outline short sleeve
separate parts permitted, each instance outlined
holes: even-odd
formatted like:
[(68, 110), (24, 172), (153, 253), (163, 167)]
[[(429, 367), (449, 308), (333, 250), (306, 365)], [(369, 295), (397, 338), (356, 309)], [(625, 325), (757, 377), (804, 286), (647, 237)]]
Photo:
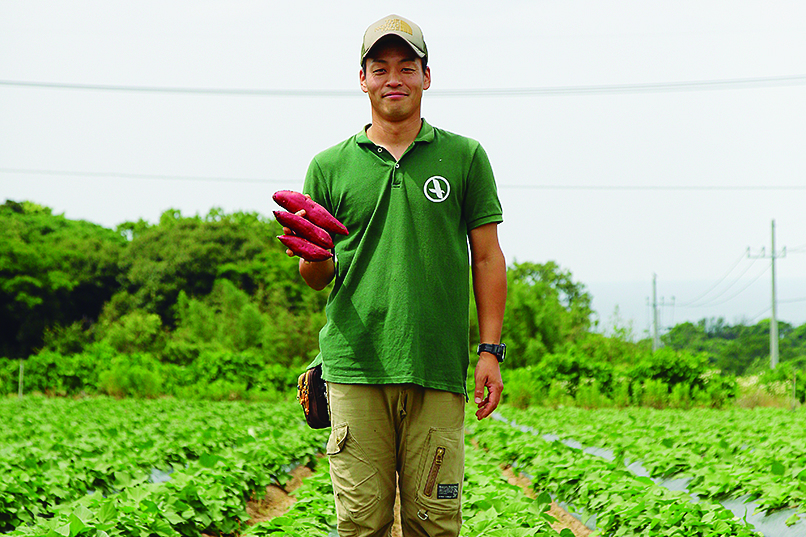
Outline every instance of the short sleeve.
[(311, 162), (307, 171), (303, 188), (303, 193), (311, 196), (313, 200), (321, 205), (330, 212), (333, 212), (329, 193), (326, 187), (326, 183), (324, 175), (315, 157)]
[(465, 197), (463, 203), (463, 213), (468, 232), (475, 228), (488, 223), (499, 223), (503, 221), (503, 213), (501, 204), (498, 196), (492, 168), (486, 153), (480, 144), (476, 143), (468, 172)]

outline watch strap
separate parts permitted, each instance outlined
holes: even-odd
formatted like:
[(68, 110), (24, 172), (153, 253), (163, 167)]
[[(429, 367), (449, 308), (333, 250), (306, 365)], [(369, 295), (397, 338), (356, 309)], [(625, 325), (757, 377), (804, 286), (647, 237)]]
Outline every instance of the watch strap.
[(487, 352), (494, 355), (497, 359), (500, 364), (504, 361), (506, 352), (506, 344), (495, 344), (483, 343), (478, 345), (477, 353), (479, 355), (483, 352)]

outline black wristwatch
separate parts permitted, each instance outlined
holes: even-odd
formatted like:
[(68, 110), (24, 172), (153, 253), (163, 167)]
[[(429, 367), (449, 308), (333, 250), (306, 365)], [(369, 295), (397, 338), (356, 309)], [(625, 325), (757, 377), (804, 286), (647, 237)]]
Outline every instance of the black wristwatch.
[(478, 346), (477, 353), (479, 355), (483, 352), (487, 352), (493, 354), (497, 359), (500, 364), (504, 361), (506, 354), (506, 345), (502, 343), (503, 344), (493, 344), (483, 343)]

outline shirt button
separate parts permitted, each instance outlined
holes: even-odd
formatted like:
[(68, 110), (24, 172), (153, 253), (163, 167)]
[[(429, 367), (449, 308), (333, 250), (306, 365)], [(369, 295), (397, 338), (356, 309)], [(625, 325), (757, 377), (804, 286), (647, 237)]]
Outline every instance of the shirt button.
[(400, 167), (399, 163), (396, 163), (395, 166), (396, 169)]
[(381, 153), (383, 150), (383, 148), (381, 147), (379, 147), (377, 148), (379, 153)]

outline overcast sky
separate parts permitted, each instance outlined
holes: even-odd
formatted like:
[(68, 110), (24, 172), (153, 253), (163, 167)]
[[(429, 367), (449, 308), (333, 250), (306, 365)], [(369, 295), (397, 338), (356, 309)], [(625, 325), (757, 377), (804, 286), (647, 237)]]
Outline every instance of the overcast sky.
[(779, 318), (799, 325), (806, 320), (806, 3), (800, 1), (507, 1), (417, 2), (100, 1), (4, 0), (0, 2), (0, 199), (32, 200), (74, 219), (85, 219), (108, 227), (140, 218), (153, 222), (169, 207), (188, 215), (205, 214), (213, 207), (271, 214), (271, 193), (281, 188), (300, 189), (311, 156), (357, 132), (369, 119), (369, 105), (358, 84), (360, 42), (365, 27), (389, 13), (399, 13), (422, 26), (429, 49), (433, 84), (424, 99), (423, 114), (432, 124), (480, 140), (492, 160), (505, 213), (499, 233), (508, 262), (556, 262), (591, 291), (601, 323), (607, 326), (616, 306), (638, 334), (648, 327), (652, 276), (656, 273), (665, 324), (716, 316), (754, 321), (770, 316), (771, 221), (776, 220), (777, 253), (787, 246), (787, 256), (777, 260)]

